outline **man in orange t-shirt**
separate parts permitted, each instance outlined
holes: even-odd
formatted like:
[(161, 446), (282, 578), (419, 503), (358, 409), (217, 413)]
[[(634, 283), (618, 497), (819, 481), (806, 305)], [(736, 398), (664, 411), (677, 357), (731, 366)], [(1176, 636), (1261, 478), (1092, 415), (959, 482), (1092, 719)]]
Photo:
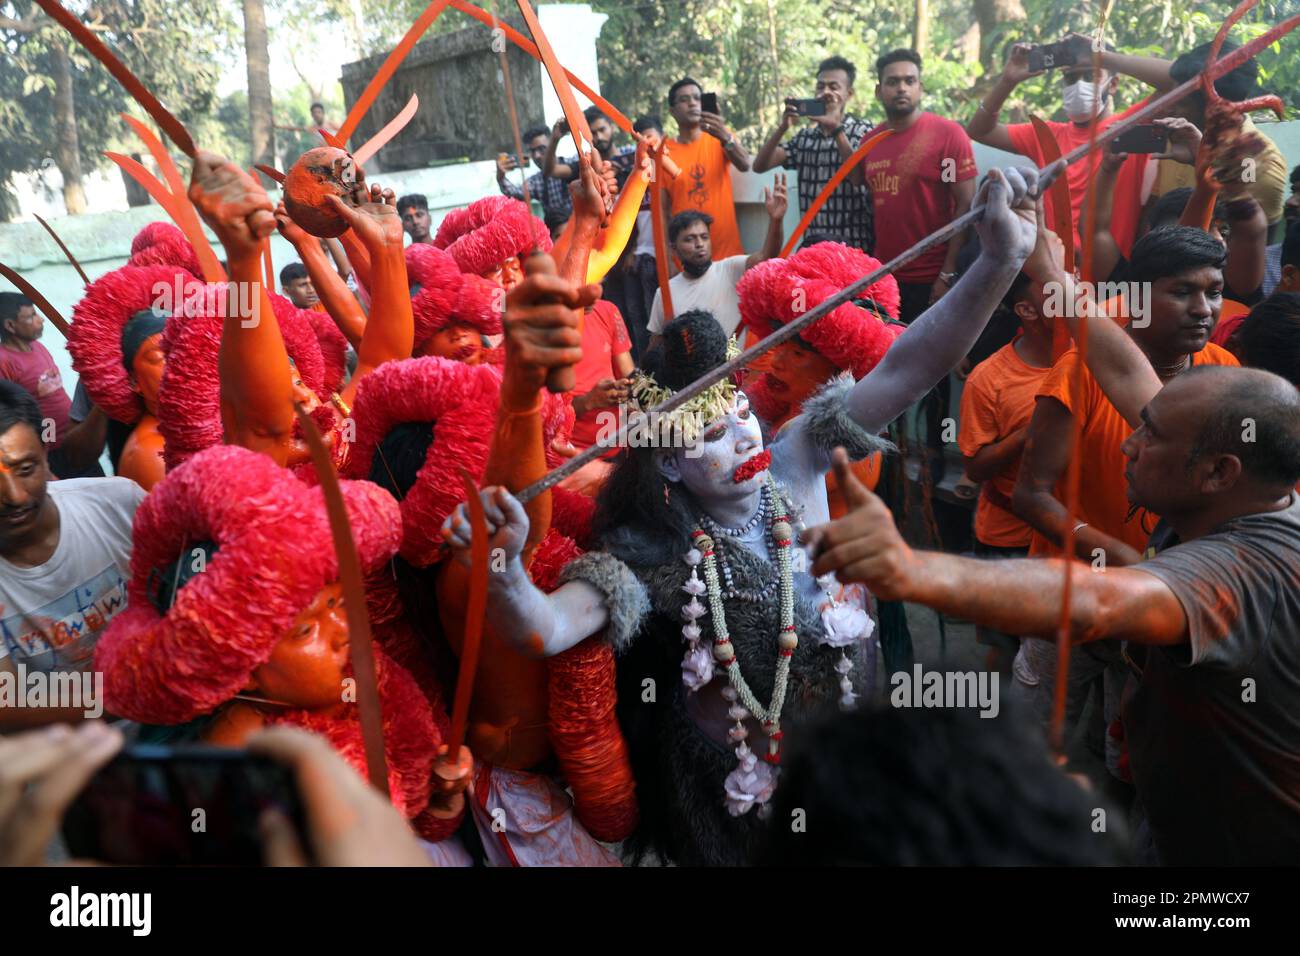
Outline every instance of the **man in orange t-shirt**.
[(966, 472), (972, 480), (985, 482), (974, 514), (976, 541), (993, 549), (1028, 549), (1033, 529), (1011, 511), (1011, 499), (1029, 425), (1041, 381), (1051, 369), (1052, 328), (1035, 305), (1030, 282), (1022, 274), (1006, 296), (1021, 321), (1021, 332), (1013, 341), (976, 366), (967, 379), (962, 394), (958, 443), (966, 462)]
[[(1051, 367), (1052, 327), (1039, 310), (1039, 292), (1023, 272), (1013, 283), (1003, 300), (1003, 306), (1016, 314), (1022, 328), (1018, 337), (975, 367), (966, 380), (961, 399), (958, 445), (964, 457), (967, 477), (984, 483), (976, 506), (974, 525), (976, 555), (989, 558), (1026, 557), (1033, 530), (1011, 511), (1011, 499), (1039, 384)], [(988, 664), (1009, 675), (1013, 656), (1019, 648), (1019, 638), (977, 625), (976, 641), (990, 647)]]
[(717, 113), (702, 111), (702, 89), (697, 81), (687, 76), (673, 84), (668, 95), (670, 111), (678, 126), (678, 137), (667, 141), (668, 152), (681, 171), (675, 179), (667, 182), (664, 194), (670, 216), (692, 208), (712, 216), (711, 236), (714, 256), (718, 260), (744, 254), (736, 218), (730, 171), (731, 166), (745, 173), (751, 167), (748, 152)]
[[(1127, 460), (1120, 447), (1133, 431), (1101, 390), (1074, 348), (1063, 354), (1041, 383), (1026, 440), (1026, 449), (1012, 498), (1014, 508), (1035, 530), (1030, 556), (1056, 553), (1067, 531), (1074, 528), (1075, 557), (1099, 567), (1137, 564), (1158, 516), (1131, 509), (1126, 492)], [(1134, 245), (1127, 279), (1149, 290), (1146, 303), (1115, 302), (1107, 312), (1128, 323), (1128, 333), (1164, 382), (1195, 365), (1239, 365), (1231, 354), (1208, 341), (1222, 305), (1224, 245), (1202, 230), (1178, 226), (1151, 231)], [(1099, 641), (1081, 646), (1071, 659), (1066, 710), (1066, 736), (1082, 714), (1091, 683), (1104, 676), (1102, 710), (1108, 723), (1118, 714), (1124, 671), (1117, 642)], [(1056, 649), (1048, 640), (1026, 639), (1015, 667), (1016, 680), (1027, 687), (1041, 719), (1046, 720), (1051, 704)], [(1081, 465), (1077, 509), (1067, 509), (1066, 477), (1072, 455)], [(1118, 772), (1119, 743), (1106, 735), (1107, 767)], [(1070, 449), (1076, 415), (1082, 424), (1078, 448)]]

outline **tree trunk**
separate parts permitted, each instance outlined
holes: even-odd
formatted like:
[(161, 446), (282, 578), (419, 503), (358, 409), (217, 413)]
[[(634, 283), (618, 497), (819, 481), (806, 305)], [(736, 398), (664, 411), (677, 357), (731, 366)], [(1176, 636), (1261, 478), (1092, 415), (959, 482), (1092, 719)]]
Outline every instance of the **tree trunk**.
[[(152, 202), (152, 198), (146, 189), (127, 173), (125, 169), (118, 169), (125, 188), (128, 206), (132, 208), (146, 206)], [(131, 158), (139, 162), (144, 163), (142, 156), (138, 151), (130, 154)]]
[(913, 39), (913, 49), (921, 56), (923, 63), (927, 56), (929, 30), (928, 15), (928, 0), (915, 0), (914, 8), (915, 12)]
[(243, 7), (248, 85), (248, 98), (250, 119), (251, 163), (274, 164), (273, 111), (269, 73), (269, 52), (265, 12), (263, 0), (243, 0)]
[(63, 177), (63, 192), (66, 212), (70, 215), (78, 215), (86, 211), (76, 118), (71, 61), (64, 46), (56, 44), (52, 48), (55, 85), (55, 104), (57, 136), (55, 150), (55, 161)]
[(973, 0), (972, 5), (980, 30), (981, 51), (980, 60), (986, 75), (1000, 69), (1003, 63), (1002, 48), (1010, 37), (1000, 33), (998, 28), (1005, 24), (1023, 22), (1027, 20), (1027, 14), (1020, 0)]
[(779, 59), (775, 11), (774, 6), (776, 0), (767, 0), (767, 17), (769, 33), (769, 46), (772, 62), (775, 90), (775, 105), (778, 111), (784, 110), (784, 101)]

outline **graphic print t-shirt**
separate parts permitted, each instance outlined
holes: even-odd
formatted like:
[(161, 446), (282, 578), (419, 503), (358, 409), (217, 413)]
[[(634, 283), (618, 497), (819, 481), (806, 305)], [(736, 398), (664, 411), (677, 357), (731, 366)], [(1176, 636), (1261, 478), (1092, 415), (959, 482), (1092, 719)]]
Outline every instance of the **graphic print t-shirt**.
[[(974, 178), (977, 174), (970, 141), (961, 125), (930, 113), (924, 113), (904, 132), (896, 132), (879, 143), (862, 164), (873, 202), (876, 228), (876, 256), (885, 263), (953, 219), (956, 207), (951, 184)], [(900, 282), (932, 283), (942, 269), (948, 246), (941, 242), (896, 271), (895, 275)]]
[(677, 177), (666, 184), (672, 215), (691, 209), (700, 210), (713, 218), (710, 232), (714, 261), (744, 254), (736, 218), (729, 161), (718, 139), (710, 134), (702, 134), (693, 142), (688, 144), (673, 140), (667, 142), (668, 152), (682, 171)]
[(54, 553), (46, 563), (35, 567), (19, 567), (0, 557), (0, 659), (10, 657), (30, 670), (71, 671), (89, 668), (95, 644), (107, 624), (126, 604), (133, 516), (145, 492), (130, 479), (115, 477), (53, 481), (47, 487), (60, 515), (60, 537)]

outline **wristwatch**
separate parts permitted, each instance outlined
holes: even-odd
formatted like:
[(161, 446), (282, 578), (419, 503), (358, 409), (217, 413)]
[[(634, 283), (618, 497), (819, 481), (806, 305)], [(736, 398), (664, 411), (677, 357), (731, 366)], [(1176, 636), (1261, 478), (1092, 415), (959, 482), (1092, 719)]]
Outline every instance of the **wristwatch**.
[(830, 138), (834, 139), (838, 137), (840, 134), (845, 132), (845, 128), (843, 123), (830, 132)]
[(937, 277), (941, 281), (946, 285), (951, 286), (958, 276), (958, 272), (955, 271), (951, 272), (940, 272)]
[(724, 150), (732, 148), (734, 146), (739, 142), (736, 137), (733, 133), (729, 138), (723, 145)]

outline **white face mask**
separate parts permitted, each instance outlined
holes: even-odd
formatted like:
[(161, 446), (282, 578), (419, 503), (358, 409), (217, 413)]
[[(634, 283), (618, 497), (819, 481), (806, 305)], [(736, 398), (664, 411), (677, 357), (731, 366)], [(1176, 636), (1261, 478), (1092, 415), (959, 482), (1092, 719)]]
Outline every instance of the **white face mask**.
[(1106, 83), (1098, 84), (1081, 80), (1064, 87), (1063, 102), (1066, 113), (1073, 122), (1087, 122), (1096, 116), (1104, 109), (1108, 94), (1105, 90)]

